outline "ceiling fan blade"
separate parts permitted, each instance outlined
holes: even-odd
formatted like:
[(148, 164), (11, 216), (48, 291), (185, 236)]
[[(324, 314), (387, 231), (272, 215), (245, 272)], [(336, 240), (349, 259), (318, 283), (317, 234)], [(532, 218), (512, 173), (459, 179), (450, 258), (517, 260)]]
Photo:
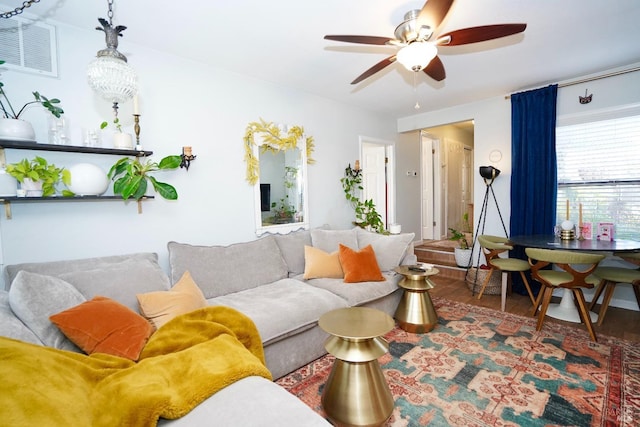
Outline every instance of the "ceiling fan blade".
[(396, 39), (385, 37), (371, 36), (349, 35), (325, 35), (324, 39), (344, 42), (353, 43), (375, 45), (384, 45), (388, 42)]
[[(441, 44), (447, 46), (452, 46), (461, 45), (485, 41), (499, 38), (523, 32), (526, 28), (527, 24), (521, 23), (516, 24), (502, 24), (472, 27), (456, 30), (439, 36), (438, 41), (442, 40)], [(443, 39), (449, 39), (448, 41)]]
[(389, 65), (396, 61), (396, 55), (393, 55), (379, 62), (367, 70), (350, 83), (352, 84), (356, 84), (367, 78), (380, 71)]
[(423, 72), (433, 79), (437, 81), (441, 81), (445, 79), (446, 75), (443, 63), (437, 54), (431, 61), (423, 70)]
[(418, 16), (418, 22), (422, 25), (428, 25), (433, 32), (441, 24), (452, 6), (454, 0), (427, 0), (420, 12)]

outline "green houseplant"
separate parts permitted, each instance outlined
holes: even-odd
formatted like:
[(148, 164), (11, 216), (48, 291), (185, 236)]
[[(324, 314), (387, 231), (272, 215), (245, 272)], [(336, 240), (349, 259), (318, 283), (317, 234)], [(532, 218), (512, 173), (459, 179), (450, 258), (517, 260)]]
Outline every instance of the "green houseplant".
[[(7, 173), (17, 179), (23, 186), (27, 185), (41, 183), (42, 197), (52, 196), (56, 191), (55, 187), (60, 181), (69, 186), (71, 177), (69, 171), (63, 168), (59, 168), (52, 164), (48, 164), (47, 160), (41, 157), (37, 156), (33, 160), (24, 159), (17, 163), (7, 165), (6, 169)], [(27, 195), (39, 195), (36, 192)], [(35, 188), (30, 191), (41, 191)]]
[(449, 239), (450, 240), (458, 242), (458, 247), (454, 249), (454, 253), (456, 264), (460, 267), (469, 268), (472, 254), (472, 250), (469, 243), (471, 230), (468, 213), (463, 214), (462, 222), (460, 230), (453, 228), (448, 228), (452, 235)]
[(151, 173), (152, 172), (175, 169), (179, 167), (181, 162), (181, 157), (178, 155), (172, 155), (163, 158), (159, 163), (154, 162), (149, 159), (145, 162), (140, 162), (138, 158), (134, 158), (126, 157), (119, 160), (110, 168), (108, 175), (109, 179), (113, 180), (114, 184), (113, 188), (114, 194), (120, 194), (124, 200), (131, 198), (139, 200), (145, 196), (150, 181), (154, 189), (160, 196), (168, 200), (176, 200), (178, 196), (176, 189), (171, 185), (157, 180)]
[(384, 227), (384, 223), (381, 216), (377, 211), (373, 199), (362, 201), (359, 196), (360, 191), (363, 190), (361, 169), (351, 169), (350, 163), (345, 170), (344, 177), (340, 179), (346, 199), (350, 202), (354, 209), (356, 217), (355, 225), (364, 228), (370, 228), (374, 231), (381, 234), (388, 234)]
[[(19, 119), (21, 114), (23, 113), (26, 107), (32, 104), (39, 104), (51, 112), (55, 117), (59, 118), (65, 112), (56, 104), (60, 104), (60, 100), (56, 98), (50, 99), (36, 91), (32, 93), (35, 99), (36, 100), (25, 103), (16, 113), (4, 89), (4, 84), (0, 81), (0, 108), (2, 109), (4, 118), (13, 119)], [(4, 64), (5, 60), (0, 60), (0, 65)]]
[(289, 222), (294, 217), (297, 212), (294, 206), (290, 203), (287, 195), (278, 202), (274, 202), (270, 205), (274, 211), (274, 218), (276, 222), (280, 222), (284, 221)]

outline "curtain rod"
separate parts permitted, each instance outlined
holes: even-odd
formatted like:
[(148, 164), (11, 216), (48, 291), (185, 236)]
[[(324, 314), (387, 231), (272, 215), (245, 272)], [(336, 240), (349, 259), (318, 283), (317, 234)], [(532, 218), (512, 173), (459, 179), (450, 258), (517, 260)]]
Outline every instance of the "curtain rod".
[[(560, 84), (558, 84), (558, 88), (561, 88), (571, 86), (588, 82), (602, 79), (616, 76), (638, 71), (640, 71), (640, 67), (636, 67), (628, 69), (621, 70), (601, 75), (591, 77), (573, 81)], [(504, 99), (510, 99), (511, 95), (506, 95)]]

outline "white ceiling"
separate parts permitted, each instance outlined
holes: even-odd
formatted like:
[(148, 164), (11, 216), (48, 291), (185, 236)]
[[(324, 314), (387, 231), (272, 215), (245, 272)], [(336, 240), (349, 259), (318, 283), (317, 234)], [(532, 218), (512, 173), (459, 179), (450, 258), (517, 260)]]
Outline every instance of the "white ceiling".
[[(174, 2), (151, 0), (115, 0), (114, 24), (128, 26), (118, 48), (129, 56), (129, 61), (135, 68), (135, 53), (127, 42), (133, 42), (250, 76), (398, 117), (434, 110), (489, 97), (503, 95), (617, 67), (640, 62), (640, 0), (457, 0), (437, 34), (471, 26), (523, 22), (528, 24), (525, 33), (497, 40), (464, 46), (439, 48), (439, 53), (448, 76), (443, 82), (435, 82), (422, 73), (417, 74), (417, 91), (414, 90), (414, 74), (396, 63), (357, 85), (349, 85), (352, 80), (374, 64), (395, 52), (396, 48), (389, 46), (368, 46), (323, 40), (325, 34), (369, 35), (391, 37), (406, 11), (422, 8), (423, 0), (325, 0), (313, 2), (301, 0), (183, 0)], [(107, 0), (41, 0), (26, 11), (77, 27), (95, 28), (98, 17), (107, 17)], [(96, 34), (96, 50), (104, 48), (104, 37)], [(13, 7), (22, 4), (22, 0), (0, 0), (4, 4)], [(422, 109), (413, 109), (417, 98)]]

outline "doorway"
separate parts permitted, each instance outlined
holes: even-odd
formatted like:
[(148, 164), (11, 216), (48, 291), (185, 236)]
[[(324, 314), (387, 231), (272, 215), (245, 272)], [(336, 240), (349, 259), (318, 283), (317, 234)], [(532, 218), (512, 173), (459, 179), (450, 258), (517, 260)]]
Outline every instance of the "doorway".
[(422, 240), (446, 240), (449, 228), (461, 229), (464, 213), (468, 215), (469, 224), (473, 224), (473, 120), (425, 129), (420, 134), (420, 145), (422, 178), (421, 183), (421, 226)]
[(373, 200), (376, 207), (376, 211), (380, 214), (385, 225), (385, 229), (388, 229), (390, 224), (395, 223), (395, 166), (395, 146), (393, 142), (360, 136), (360, 153), (362, 173), (363, 180), (362, 181), (363, 186), (362, 195), (363, 200)]

